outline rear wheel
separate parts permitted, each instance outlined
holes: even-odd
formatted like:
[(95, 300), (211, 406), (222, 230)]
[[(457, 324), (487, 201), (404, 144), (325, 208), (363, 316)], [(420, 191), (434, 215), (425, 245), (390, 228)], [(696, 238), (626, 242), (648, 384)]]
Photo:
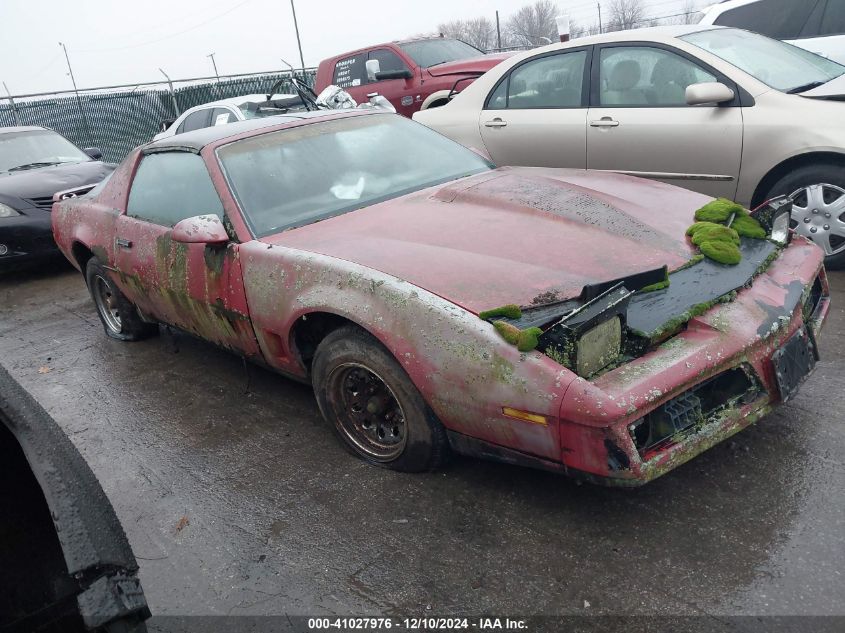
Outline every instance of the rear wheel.
[(376, 339), (357, 327), (347, 326), (330, 333), (318, 346), (312, 363), (312, 380), (317, 401), (323, 417), (331, 423), (346, 446), (355, 454), (372, 464), (396, 470), (415, 472), (436, 469), (447, 455), (448, 441), (444, 429), (397, 361)]
[(107, 335), (120, 341), (136, 341), (150, 336), (158, 332), (158, 325), (147, 323), (142, 320), (136, 308), (123, 294), (112, 281), (101, 263), (95, 256), (87, 261), (85, 276), (89, 291), (95, 304), (99, 316)]
[(825, 265), (830, 268), (845, 268), (845, 167), (832, 164), (816, 164), (799, 168), (780, 179), (768, 192), (767, 199), (779, 195), (789, 195), (793, 200), (792, 226), (796, 232), (810, 239), (825, 251)]

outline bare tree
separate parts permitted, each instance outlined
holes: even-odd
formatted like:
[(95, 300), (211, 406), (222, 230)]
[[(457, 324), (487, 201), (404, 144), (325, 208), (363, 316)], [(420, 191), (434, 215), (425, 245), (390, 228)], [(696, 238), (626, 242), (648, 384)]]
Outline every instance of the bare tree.
[(523, 45), (538, 46), (558, 41), (558, 33), (555, 18), (560, 12), (556, 4), (551, 0), (538, 0), (532, 4), (523, 6), (504, 23), (509, 45), (518, 46)]
[(633, 29), (640, 25), (644, 20), (645, 10), (641, 0), (611, 0), (609, 7), (609, 13), (610, 19), (606, 31), (615, 31)]
[(698, 0), (686, 0), (681, 11), (681, 15), (675, 17), (674, 23), (683, 25), (692, 24), (696, 24), (700, 21), (702, 16)]
[(438, 26), (438, 32), (447, 37), (461, 40), (478, 48), (484, 50), (492, 49), (495, 45), (495, 26), (491, 20), (485, 16), (481, 16), (473, 19), (463, 20), (453, 20), (449, 22), (443, 23)]

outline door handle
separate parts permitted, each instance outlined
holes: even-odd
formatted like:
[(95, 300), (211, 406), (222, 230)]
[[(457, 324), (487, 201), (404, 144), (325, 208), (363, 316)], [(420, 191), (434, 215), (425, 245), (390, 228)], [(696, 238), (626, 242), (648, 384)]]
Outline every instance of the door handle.
[(507, 122), (498, 117), (484, 123), (485, 126), (491, 128), (499, 128), (507, 126)]
[(132, 242), (129, 240), (121, 238), (116, 238), (115, 242), (118, 247), (129, 249), (132, 247)]
[(603, 117), (602, 119), (590, 121), (590, 127), (616, 127), (620, 125), (619, 122), (609, 117)]

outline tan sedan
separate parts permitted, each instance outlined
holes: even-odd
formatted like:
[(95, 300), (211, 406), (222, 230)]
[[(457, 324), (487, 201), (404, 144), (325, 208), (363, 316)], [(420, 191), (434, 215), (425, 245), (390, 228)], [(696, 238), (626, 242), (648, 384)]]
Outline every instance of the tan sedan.
[(777, 194), (794, 196), (793, 227), (825, 249), (827, 265), (845, 267), (845, 102), (845, 67), (789, 44), (737, 29), (693, 25), (651, 28), (593, 36), (523, 52), (502, 62), (462, 91), (448, 105), (416, 113), (413, 118), (467, 146), (486, 151), (496, 164), (609, 170), (666, 181), (713, 196), (727, 197), (752, 207)]

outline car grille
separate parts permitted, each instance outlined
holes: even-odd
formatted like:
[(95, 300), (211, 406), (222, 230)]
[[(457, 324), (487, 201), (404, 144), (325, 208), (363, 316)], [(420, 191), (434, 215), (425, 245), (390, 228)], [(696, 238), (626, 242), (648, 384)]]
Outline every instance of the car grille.
[(680, 394), (629, 426), (630, 434), (641, 457), (645, 460), (676, 442), (679, 434), (692, 430), (729, 408), (751, 403), (758, 399), (763, 391), (751, 367), (738, 367), (722, 373)]
[(30, 198), (28, 201), (38, 208), (46, 210), (51, 210), (53, 202), (53, 196), (49, 195), (51, 196)]

